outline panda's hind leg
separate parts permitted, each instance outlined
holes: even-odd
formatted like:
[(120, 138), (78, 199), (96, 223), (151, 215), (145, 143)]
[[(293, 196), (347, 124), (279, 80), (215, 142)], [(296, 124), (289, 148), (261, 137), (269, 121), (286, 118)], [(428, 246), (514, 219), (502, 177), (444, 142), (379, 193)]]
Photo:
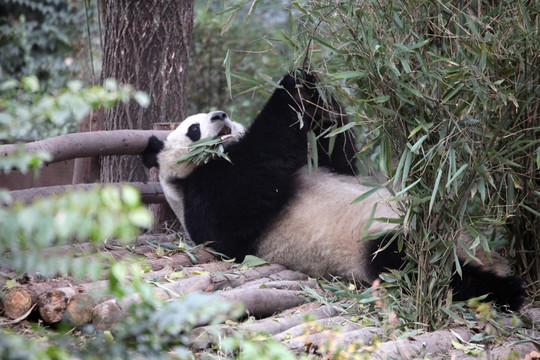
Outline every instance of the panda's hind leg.
[(400, 269), (404, 266), (405, 262), (404, 258), (405, 254), (399, 251), (398, 244), (398, 239), (395, 232), (390, 232), (376, 239), (366, 242), (367, 252), (370, 256), (369, 262), (366, 267), (366, 276), (369, 282), (372, 282), (378, 278), (381, 273), (394, 269)]
[(485, 301), (492, 301), (498, 306), (512, 310), (518, 310), (523, 304), (526, 297), (525, 281), (517, 276), (511, 275), (501, 276), (489, 270), (482, 269), (480, 266), (470, 263), (461, 266), (462, 270), (462, 276), (456, 273), (452, 277), (451, 284), (454, 294), (454, 300), (462, 301), (488, 294)]

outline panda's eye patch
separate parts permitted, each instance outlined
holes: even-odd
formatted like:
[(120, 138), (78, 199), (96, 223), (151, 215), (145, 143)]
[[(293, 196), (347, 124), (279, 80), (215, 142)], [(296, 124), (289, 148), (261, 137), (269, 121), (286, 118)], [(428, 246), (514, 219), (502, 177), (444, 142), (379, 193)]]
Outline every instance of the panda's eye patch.
[(186, 136), (194, 142), (200, 140), (201, 137), (200, 124), (196, 123), (198, 124), (193, 124), (189, 127)]

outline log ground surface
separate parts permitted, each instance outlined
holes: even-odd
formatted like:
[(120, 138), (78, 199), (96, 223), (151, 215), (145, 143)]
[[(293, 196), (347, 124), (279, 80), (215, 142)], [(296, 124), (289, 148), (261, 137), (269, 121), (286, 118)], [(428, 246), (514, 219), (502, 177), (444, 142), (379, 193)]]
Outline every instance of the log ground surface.
[[(240, 301), (244, 303), (249, 320), (239, 323), (218, 325), (216, 329), (225, 334), (241, 333), (246, 334), (266, 333), (296, 353), (306, 352), (315, 357), (327, 358), (341, 349), (377, 359), (430, 357), (440, 359), (457, 359), (480, 358), (505, 359), (511, 355), (523, 358), (537, 351), (531, 342), (520, 342), (517, 328), (512, 328), (509, 321), (504, 341), (491, 345), (488, 349), (469, 340), (483, 329), (468, 329), (457, 324), (453, 328), (407, 336), (386, 329), (379, 324), (363, 322), (370, 315), (359, 312), (352, 299), (336, 299), (333, 294), (320, 286), (321, 282), (277, 264), (270, 264), (244, 269), (233, 263), (223, 261), (204, 249), (197, 249), (189, 254), (181, 251), (162, 251), (176, 245), (174, 235), (147, 235), (137, 238), (131, 245), (123, 247), (114, 242), (99, 246), (86, 243), (55, 247), (45, 250), (44, 256), (52, 254), (60, 255), (93, 256), (98, 252), (107, 252), (115, 259), (139, 257), (147, 266), (143, 278), (155, 284), (154, 293), (157, 298), (172, 299), (181, 294), (196, 292), (214, 293), (227, 301)], [(1, 295), (0, 322), (17, 328), (38, 320), (51, 325), (63, 321), (75, 326), (90, 324), (100, 331), (107, 330), (124, 316), (126, 307), (139, 300), (137, 293), (119, 300), (95, 295), (107, 287), (107, 281), (76, 281), (70, 277), (44, 279), (29, 275), (17, 279), (9, 269), (0, 268), (3, 275), (11, 275), (19, 282), (19, 286), (6, 287), (7, 276), (0, 276)], [(192, 332), (193, 343), (202, 349), (215, 341), (216, 327), (210, 329), (203, 325)], [(527, 330), (530, 337), (540, 340), (540, 308), (527, 307), (521, 313), (532, 322)], [(349, 284), (333, 283), (346, 289)]]

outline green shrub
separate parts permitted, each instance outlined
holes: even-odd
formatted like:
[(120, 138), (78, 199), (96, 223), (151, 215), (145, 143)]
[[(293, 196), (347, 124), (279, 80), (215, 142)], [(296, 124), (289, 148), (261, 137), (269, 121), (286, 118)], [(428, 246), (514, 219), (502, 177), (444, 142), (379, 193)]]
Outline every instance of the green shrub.
[[(386, 0), (378, 1), (329, 3), (311, 0), (307, 5), (293, 2), (302, 15), (296, 21), (302, 26), (300, 35), (313, 41), (312, 63), (332, 87), (336, 87), (350, 107), (353, 118), (361, 129), (363, 147), (360, 156), (372, 171), (381, 172), (392, 179), (399, 197), (406, 197), (405, 223), (409, 229), (407, 252), (418, 264), (418, 272), (414, 279), (415, 321), (430, 326), (439, 325), (441, 314), (432, 310), (446, 306), (444, 291), (458, 249), (462, 248), (472, 256), (479, 249), (491, 249), (504, 243), (508, 255), (518, 257), (520, 274), (528, 274), (530, 283), (539, 280), (540, 264), (536, 255), (540, 249), (540, 222), (539, 205), (540, 177), (538, 112), (540, 105), (538, 94), (540, 75), (537, 58), (539, 47), (537, 14), (531, 1), (464, 2)], [(469, 235), (473, 241), (469, 244), (462, 243), (459, 235)]]

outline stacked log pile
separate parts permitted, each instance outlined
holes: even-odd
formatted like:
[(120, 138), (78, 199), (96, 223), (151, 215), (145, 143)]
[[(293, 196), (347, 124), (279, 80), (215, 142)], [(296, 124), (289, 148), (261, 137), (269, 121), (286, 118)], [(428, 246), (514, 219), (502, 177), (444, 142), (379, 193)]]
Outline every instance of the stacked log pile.
[[(174, 238), (162, 235), (155, 235), (140, 238), (127, 249), (113, 242), (99, 247), (89, 244), (82, 244), (54, 248), (46, 251), (55, 254), (76, 252), (78, 256), (95, 256), (96, 251), (108, 253), (113, 260), (133, 256), (142, 259), (148, 271), (141, 276), (155, 284), (154, 294), (157, 298), (170, 299), (193, 292), (213, 292), (227, 301), (241, 301), (252, 320), (233, 325), (225, 324), (210, 328), (202, 326), (192, 332), (192, 340), (195, 347), (203, 348), (214, 342), (216, 334), (231, 334), (239, 332), (246, 334), (266, 333), (296, 353), (306, 352), (322, 356), (330, 354), (337, 348), (353, 347), (355, 352), (367, 352), (374, 358), (414, 358), (428, 354), (434, 357), (444, 357), (451, 353), (457, 358), (466, 358), (464, 350), (457, 349), (455, 343), (465, 344), (475, 335), (473, 330), (459, 327), (402, 338), (391, 338), (378, 326), (363, 324), (351, 309), (355, 300), (316, 302), (313, 293), (319, 294), (321, 298), (332, 296), (319, 287), (318, 282), (301, 273), (289, 270), (278, 264), (267, 264), (250, 268), (243, 268), (235, 264), (221, 260), (205, 249), (198, 249), (187, 252), (179, 251), (157, 252), (155, 244), (172, 245)], [(53, 279), (39, 279), (28, 277), (18, 279), (19, 285), (8, 287), (2, 284), (0, 323), (4, 325), (24, 321), (30, 314), (48, 324), (54, 324), (61, 321), (77, 326), (88, 324), (101, 331), (108, 330), (125, 315), (125, 309), (131, 304), (140, 300), (137, 294), (125, 297), (120, 300), (103, 295), (108, 285), (108, 280), (90, 281), (76, 281), (69, 277)], [(522, 357), (536, 350), (531, 343), (516, 343), (517, 338), (490, 350), (492, 358), (503, 358), (515, 350)], [(532, 329), (540, 327), (540, 312), (531, 310), (528, 316), (537, 325)], [(10, 269), (0, 269), (6, 273)]]

